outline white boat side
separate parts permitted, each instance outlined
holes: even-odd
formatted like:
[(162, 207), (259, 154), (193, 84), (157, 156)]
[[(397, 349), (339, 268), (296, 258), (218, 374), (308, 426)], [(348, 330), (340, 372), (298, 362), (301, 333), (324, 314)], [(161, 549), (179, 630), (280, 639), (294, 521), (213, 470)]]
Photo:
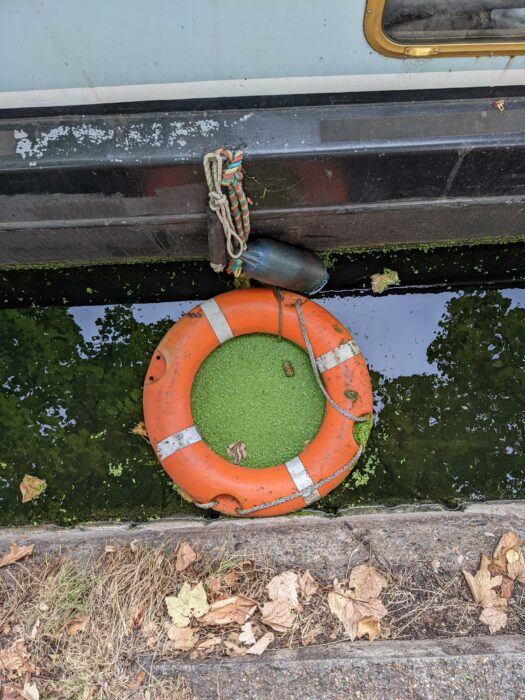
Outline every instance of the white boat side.
[(402, 59), (379, 55), (365, 40), (363, 25), (366, 0), (265, 0), (248, 0), (240, 4), (231, 0), (194, 0), (190, 3), (175, 0), (92, 0), (88, 3), (81, 0), (4, 0), (0, 7), (0, 109), (205, 98), (324, 93), (436, 89), (525, 85), (525, 56), (502, 56)]

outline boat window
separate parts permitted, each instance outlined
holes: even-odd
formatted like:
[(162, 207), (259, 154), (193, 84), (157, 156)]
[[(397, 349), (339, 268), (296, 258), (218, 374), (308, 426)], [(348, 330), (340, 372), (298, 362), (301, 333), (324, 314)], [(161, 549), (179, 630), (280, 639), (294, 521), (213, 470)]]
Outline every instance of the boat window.
[(525, 52), (525, 0), (419, 0), (368, 0), (365, 21), (365, 28), (369, 42), (384, 53), (418, 56), (447, 55), (479, 55), (487, 53), (512, 55)]

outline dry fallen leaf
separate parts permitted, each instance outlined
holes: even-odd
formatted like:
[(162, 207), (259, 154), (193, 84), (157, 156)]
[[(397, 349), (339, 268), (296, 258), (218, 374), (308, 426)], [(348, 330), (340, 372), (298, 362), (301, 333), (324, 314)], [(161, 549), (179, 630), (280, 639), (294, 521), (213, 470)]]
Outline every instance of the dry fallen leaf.
[(144, 421), (140, 421), (130, 432), (143, 438), (149, 443), (150, 441), (149, 439), (147, 430)]
[(512, 595), (514, 587), (514, 580), (513, 580), (507, 576), (502, 576), (502, 582), (500, 590), (500, 594), (502, 598), (506, 599), (510, 599)]
[(501, 537), (493, 555), (490, 568), (492, 574), (507, 574), (507, 564), (517, 560), (519, 557), (519, 539), (516, 533), (512, 531), (508, 531)]
[(248, 651), (234, 642), (229, 640), (224, 640), (224, 644), (229, 653), (228, 655), (233, 656), (242, 656)]
[(268, 632), (259, 639), (253, 646), (246, 650), (246, 654), (261, 655), (274, 640), (274, 635), (272, 632)]
[(141, 603), (135, 607), (132, 620), (133, 628), (140, 629), (143, 623), (144, 617), (144, 607)]
[(502, 584), (502, 575), (491, 577), (489, 570), (479, 569), (474, 576), (463, 569), (463, 574), (474, 598), (475, 602), (486, 608), (492, 607), (497, 608), (506, 607), (507, 603), (505, 599), (500, 598), (494, 589)]
[(250, 646), (256, 643), (256, 639), (254, 635), (252, 624), (251, 622), (246, 622), (241, 628), (241, 632), (239, 635), (239, 642), (244, 644)]
[(34, 545), (24, 545), (19, 547), (14, 541), (10, 547), (9, 552), (4, 555), (0, 560), (0, 568), (7, 566), (28, 556), (33, 553)]
[(70, 623), (67, 628), (67, 632), (69, 636), (74, 636), (80, 633), (85, 631), (88, 621), (81, 612), (77, 612)]
[(21, 696), (22, 689), (18, 686), (10, 685), (4, 685), (1, 687), (2, 693), (2, 700), (20, 700)]
[(128, 689), (133, 692), (137, 690), (143, 682), (145, 678), (146, 675), (144, 670), (141, 670), (134, 679), (128, 686)]
[(509, 577), (513, 580), (517, 580), (522, 583), (525, 583), (525, 559), (523, 553), (520, 548), (518, 559), (507, 564), (507, 572)]
[(343, 618), (342, 620), (345, 631), (351, 641), (355, 640), (357, 636), (359, 622), (362, 618), (361, 613), (355, 604), (355, 602), (350, 599), (348, 599), (343, 612)]
[[(388, 614), (388, 610), (378, 598), (364, 600), (360, 600), (353, 596), (350, 592), (346, 592), (342, 586), (336, 581), (334, 581), (334, 590), (328, 594), (328, 601), (331, 612), (342, 622), (346, 633), (352, 641), (358, 637), (359, 633), (359, 624), (361, 623), (362, 637), (371, 631), (372, 635), (371, 640), (379, 631), (379, 625), (374, 626), (371, 621), (380, 622), (378, 621)], [(366, 624), (364, 620), (370, 620)]]
[(28, 502), (36, 498), (44, 492), (47, 486), (46, 481), (37, 477), (29, 475), (25, 475), (19, 487), (22, 494), (22, 503)]
[(275, 601), (280, 598), (287, 600), (289, 602), (290, 606), (296, 609), (299, 607), (298, 594), (298, 575), (292, 571), (287, 571), (272, 578), (267, 585), (267, 588), (270, 599)]
[[(240, 573), (237, 571), (230, 571), (222, 576), (222, 584), (228, 588), (233, 586), (240, 578)], [(243, 566), (244, 562), (239, 565), (239, 566)], [(245, 563), (250, 563), (249, 561)]]
[(196, 651), (203, 652), (222, 644), (222, 639), (219, 635), (215, 635), (202, 642), (196, 647)]
[(374, 567), (364, 564), (355, 567), (351, 572), (348, 587), (355, 589), (355, 597), (361, 600), (365, 600), (378, 598), (382, 590), (387, 584), (386, 579)]
[(345, 607), (349, 599), (349, 597), (345, 595), (340, 587), (338, 587), (336, 582), (334, 582), (335, 590), (330, 592), (328, 595), (328, 600), (330, 611), (342, 622), (343, 620)]
[(280, 632), (284, 632), (291, 628), (295, 620), (295, 615), (289, 601), (283, 597), (278, 599), (265, 603), (262, 609), (262, 613), (261, 622)]
[(239, 465), (247, 456), (246, 445), (241, 442), (236, 442), (229, 445), (227, 449), (227, 453), (233, 463)]
[(506, 626), (507, 620), (507, 615), (500, 610), (493, 608), (485, 608), (480, 615), (480, 621), (489, 626), (490, 633), (493, 634)]
[(168, 629), (167, 633), (168, 637), (172, 642), (175, 649), (185, 651), (192, 649), (195, 645), (199, 638), (195, 636), (195, 630), (189, 627), (180, 628), (175, 625), (171, 625)]
[(212, 575), (207, 578), (205, 582), (206, 587), (209, 593), (212, 598), (217, 596), (221, 593), (222, 583), (221, 577), (217, 575)]
[(373, 641), (378, 636), (380, 629), (380, 625), (379, 621), (370, 617), (366, 617), (361, 619), (358, 623), (357, 636), (360, 639), (367, 635), (370, 641)]
[(201, 581), (192, 588), (186, 581), (177, 596), (169, 596), (165, 598), (168, 613), (174, 625), (181, 628), (189, 626), (191, 617), (200, 617), (209, 611), (209, 607), (205, 591)]
[(317, 592), (318, 588), (318, 584), (308, 570), (303, 573), (299, 576), (298, 581), (299, 589), (302, 597), (308, 600)]
[(1, 650), (0, 651), (0, 672), (16, 673), (18, 676), (30, 669), (30, 664), (28, 663), (29, 655), (22, 639), (19, 639), (10, 646)]
[(234, 624), (243, 625), (254, 612), (257, 605), (256, 601), (241, 595), (237, 595), (229, 598), (217, 601), (210, 606), (209, 611), (203, 616), (198, 618), (199, 623), (210, 625), (221, 625)]
[(179, 547), (177, 552), (176, 563), (175, 567), (177, 572), (181, 572), (185, 570), (192, 564), (197, 560), (197, 556), (190, 544), (187, 542), (183, 542)]

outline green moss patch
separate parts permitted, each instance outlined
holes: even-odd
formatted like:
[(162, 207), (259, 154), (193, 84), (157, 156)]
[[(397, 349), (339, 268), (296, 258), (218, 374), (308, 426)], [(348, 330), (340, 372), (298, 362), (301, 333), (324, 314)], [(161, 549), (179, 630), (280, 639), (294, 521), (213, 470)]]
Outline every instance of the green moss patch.
[[(307, 443), (315, 437), (324, 418), (325, 400), (315, 380), (307, 354), (293, 343), (267, 334), (251, 334), (230, 340), (211, 353), (199, 369), (193, 384), (191, 402), (194, 421), (205, 442), (218, 454), (230, 461), (227, 451), (229, 445), (240, 442), (246, 446), (246, 456), (240, 464), (245, 467), (258, 468), (271, 466), (287, 461), (301, 452)], [(289, 365), (294, 369), (290, 377)]]

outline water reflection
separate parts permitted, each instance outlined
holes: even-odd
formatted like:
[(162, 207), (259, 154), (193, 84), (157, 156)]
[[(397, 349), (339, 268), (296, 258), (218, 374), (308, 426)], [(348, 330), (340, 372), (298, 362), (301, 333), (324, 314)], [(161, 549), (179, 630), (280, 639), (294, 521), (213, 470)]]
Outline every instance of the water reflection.
[[(524, 497), (525, 368), (525, 289), (494, 290), (479, 289), (460, 292), (323, 298), (319, 301), (353, 330), (370, 365), (377, 403), (377, 424), (357, 477), (376, 472), (364, 487), (350, 479), (319, 506), (331, 509), (346, 503), (468, 499)], [(143, 518), (193, 510), (180, 500), (147, 444), (129, 432), (141, 418), (141, 384), (153, 348), (173, 322), (194, 305), (192, 301), (145, 305), (7, 310), (0, 312), (2, 347), (0, 354), (0, 417), (4, 431), (0, 453), (0, 519), (5, 523), (45, 520), (69, 521), (106, 517)], [(48, 480), (48, 489), (38, 502), (21, 506), (17, 485), (25, 473), (34, 473)]]

